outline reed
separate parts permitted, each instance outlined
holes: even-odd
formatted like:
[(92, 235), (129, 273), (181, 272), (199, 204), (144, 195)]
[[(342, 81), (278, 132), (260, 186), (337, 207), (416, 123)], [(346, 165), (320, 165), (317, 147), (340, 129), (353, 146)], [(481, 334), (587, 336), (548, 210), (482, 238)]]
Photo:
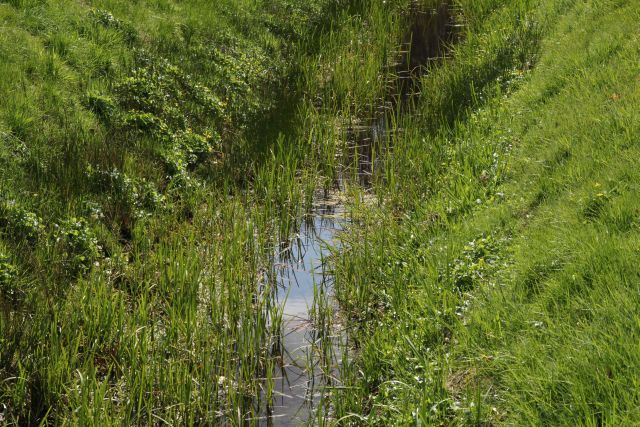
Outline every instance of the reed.
[(312, 208), (317, 192), (339, 192), (349, 223), (324, 266), (335, 284), (316, 283), (310, 316), (315, 334), (309, 362), (324, 378), (323, 396), (309, 423), (332, 425), (481, 424), (623, 424), (637, 419), (635, 286), (637, 281), (637, 113), (636, 73), (638, 5), (624, 0), (584, 1), (559, 0), (351, 1), (158, 0), (153, 2), (12, 0), (0, 5), (0, 199), (0, 425), (258, 424), (267, 416), (277, 390), (275, 371), (282, 362), (284, 315), (273, 264), (276, 248), (286, 248)]

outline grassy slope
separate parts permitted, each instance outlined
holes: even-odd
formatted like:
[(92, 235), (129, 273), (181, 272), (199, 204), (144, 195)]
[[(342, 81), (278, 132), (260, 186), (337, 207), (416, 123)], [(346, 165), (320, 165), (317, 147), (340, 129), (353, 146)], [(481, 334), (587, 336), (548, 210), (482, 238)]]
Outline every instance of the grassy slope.
[(337, 122), (358, 118), (377, 107), (391, 78), (388, 51), (399, 46), (399, 20), (408, 2), (330, 1), (90, 1), (13, 0), (0, 2), (0, 97), (0, 306), (0, 417), (9, 424), (143, 424), (256, 423), (272, 395), (280, 348), (281, 318), (270, 262), (276, 243), (288, 240), (318, 185), (332, 185), (341, 159), (351, 157), (339, 144), (345, 137)]
[[(321, 2), (187, 1), (67, 1), (13, 0), (0, 3), (0, 95), (1, 187), (0, 304), (8, 308), (0, 318), (0, 395), (8, 422), (85, 424), (225, 421), (237, 425), (256, 415), (259, 390), (270, 393), (269, 375), (278, 356), (272, 352), (278, 325), (266, 326), (266, 316), (278, 316), (269, 289), (255, 290), (275, 235), (288, 236), (303, 196), (308, 200), (318, 181), (331, 182), (344, 135), (336, 122), (367, 117), (387, 94), (407, 2)], [(638, 218), (634, 136), (637, 132), (637, 8), (632, 1), (535, 1), (459, 0), (455, 19), (467, 29), (452, 61), (443, 61), (422, 79), (422, 94), (413, 113), (396, 118), (403, 130), (374, 180), (380, 206), (355, 207), (360, 226), (347, 237), (347, 255), (337, 260), (338, 297), (358, 325), (359, 356), (344, 370), (345, 392), (336, 389), (332, 415), (378, 424), (501, 421), (514, 424), (621, 421), (634, 419), (633, 346)], [(292, 118), (291, 105), (300, 109), (291, 138), (276, 138)]]
[[(225, 419), (238, 425), (261, 409), (255, 397), (272, 386), (259, 379), (271, 372), (278, 355), (271, 353), (279, 324), (266, 325), (266, 316), (277, 314), (268, 289), (259, 290), (260, 272), (268, 258), (274, 218), (288, 206), (298, 206), (292, 186), (296, 170), (295, 162), (276, 188), (272, 178), (289, 151), (274, 143), (273, 127), (285, 131), (289, 113), (279, 105), (295, 88), (290, 77), (298, 40), (325, 19), (322, 2), (188, 1), (59, 1), (19, 0), (0, 2), (0, 348), (0, 397), (2, 422), (22, 424), (148, 424), (156, 422), (193, 423)], [(255, 188), (264, 189), (263, 205), (242, 188), (252, 181)], [(257, 155), (276, 145), (274, 156)], [(276, 113), (285, 119), (273, 123), (269, 118)], [(234, 192), (245, 196), (230, 200)]]
[(376, 191), (387, 198), (384, 206), (360, 208), (362, 227), (346, 237), (349, 250), (336, 264), (339, 295), (354, 320), (360, 321), (354, 333), (359, 346), (358, 355), (344, 376), (350, 388), (337, 399), (339, 416), (379, 424), (415, 423), (440, 424), (505, 423), (511, 425), (629, 425), (637, 421), (639, 400), (637, 379), (640, 272), (637, 261), (640, 254), (639, 156), (638, 135), (640, 124), (639, 5), (632, 1), (548, 1), (540, 2), (474, 2), (459, 2), (470, 30), (450, 61), (423, 79), (422, 117), (433, 118), (428, 126), (418, 117), (405, 120), (406, 135), (398, 139)]

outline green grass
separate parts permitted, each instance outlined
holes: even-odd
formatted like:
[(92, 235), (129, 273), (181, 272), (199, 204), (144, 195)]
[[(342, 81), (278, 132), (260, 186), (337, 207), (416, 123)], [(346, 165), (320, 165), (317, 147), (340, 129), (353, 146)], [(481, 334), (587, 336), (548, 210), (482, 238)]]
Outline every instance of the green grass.
[[(279, 105), (296, 86), (292, 74), (302, 37), (321, 27), (322, 1), (301, 5), (284, 2), (131, 2), (126, 1), (0, 2), (1, 35), (0, 94), (5, 101), (0, 109), (0, 192), (0, 303), (0, 397), (3, 422), (10, 424), (194, 424), (227, 422), (240, 425), (262, 413), (265, 403), (257, 401), (261, 388), (274, 386), (262, 380), (278, 357), (271, 349), (280, 331), (271, 283), (258, 287), (275, 241), (289, 234), (301, 205), (296, 151), (286, 147), (278, 132), (296, 137), (288, 124), (294, 115)], [(279, 174), (282, 163), (287, 163), (286, 175)]]
[[(339, 180), (352, 221), (332, 262), (341, 314), (319, 292), (311, 314), (323, 338), (321, 368), (331, 372), (332, 352), (344, 352), (341, 386), (329, 390), (314, 418), (318, 424), (432, 424), (632, 425), (637, 417), (637, 303), (640, 212), (638, 208), (638, 48), (640, 8), (631, 0), (461, 0), (450, 2), (446, 15), (437, 1), (295, 0), (210, 2), (197, 0), (82, 1), (0, 0), (0, 285), (0, 416), (7, 425), (256, 424), (267, 403), (256, 397), (273, 395), (282, 314), (268, 277), (274, 247), (294, 234), (318, 187), (332, 189)], [(457, 30), (447, 35), (446, 58), (433, 58), (412, 75), (414, 95), (397, 96), (413, 57), (407, 51), (422, 19)], [(371, 150), (378, 166), (370, 172), (371, 189), (358, 185), (359, 160), (352, 132), (375, 122), (392, 131)], [(331, 347), (331, 326), (345, 317), (352, 346), (346, 349)]]
[(638, 101), (638, 5), (628, 1), (549, 1), (541, 2), (509, 2), (492, 10), (490, 2), (459, 3), (470, 14), (464, 41), (454, 48), (453, 58), (424, 76), (418, 113), (399, 124), (408, 130), (396, 140), (375, 189), (383, 205), (356, 209), (362, 221), (346, 235), (347, 249), (335, 264), (340, 300), (350, 315), (358, 345), (347, 390), (334, 399), (340, 416), (373, 424), (633, 425), (637, 419), (637, 306), (639, 233), (637, 132), (640, 118), (634, 106)]

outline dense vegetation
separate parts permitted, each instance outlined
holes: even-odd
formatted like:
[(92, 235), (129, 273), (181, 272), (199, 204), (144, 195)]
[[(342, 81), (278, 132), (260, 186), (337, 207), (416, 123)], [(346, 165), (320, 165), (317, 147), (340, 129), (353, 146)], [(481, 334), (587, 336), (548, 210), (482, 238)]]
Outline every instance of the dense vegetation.
[(349, 247), (336, 263), (339, 298), (352, 317), (360, 346), (354, 367), (343, 378), (351, 388), (334, 401), (346, 404), (341, 415), (374, 424), (565, 425), (635, 425), (640, 417), (637, 371), (638, 367), (640, 256), (639, 149), (640, 70), (638, 66), (640, 3), (632, 1), (550, 1), (458, 2), (467, 17), (465, 39), (452, 50), (452, 59), (425, 74), (416, 113), (399, 121), (406, 132), (395, 141), (376, 190), (381, 207), (358, 209), (360, 224), (345, 237)]
[[(288, 233), (286, 221), (278, 221), (276, 210), (290, 202), (286, 177), (281, 177), (282, 192), (277, 194), (270, 179), (287, 152), (276, 130), (292, 120), (297, 83), (294, 78), (297, 50), (303, 35), (321, 29), (328, 6), (316, 3), (171, 1), (33, 1), (0, 2), (0, 144), (0, 236), (0, 378), (1, 424), (115, 424), (194, 423), (230, 419), (239, 424), (260, 412), (259, 391), (277, 356), (270, 353), (280, 324), (265, 319), (278, 308), (271, 305), (269, 288), (258, 287), (274, 227), (282, 223), (283, 233)], [(292, 181), (298, 168), (294, 165), (287, 170)]]
[[(624, 425), (638, 419), (638, 327), (640, 231), (638, 135), (640, 4), (632, 0), (458, 0), (454, 1), (282, 0), (192, 0), (86, 1), (0, 0), (0, 424), (256, 424), (273, 395), (273, 373), (280, 357), (281, 309), (275, 302), (270, 262), (274, 247), (292, 236), (318, 188), (332, 189), (339, 176), (341, 195), (353, 219), (332, 262), (340, 314), (321, 304), (313, 320), (328, 333), (338, 318), (349, 327), (351, 346), (345, 350), (339, 387), (328, 388), (315, 422), (346, 424), (545, 424)], [(364, 167), (356, 130), (375, 127), (383, 137), (375, 139)], [(320, 352), (336, 350), (320, 339)]]

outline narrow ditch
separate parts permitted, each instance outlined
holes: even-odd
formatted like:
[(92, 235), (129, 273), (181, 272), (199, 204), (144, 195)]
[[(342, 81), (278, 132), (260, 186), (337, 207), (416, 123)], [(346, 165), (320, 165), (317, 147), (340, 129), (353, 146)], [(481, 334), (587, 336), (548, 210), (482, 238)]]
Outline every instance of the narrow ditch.
[(311, 210), (301, 222), (297, 235), (287, 244), (277, 249), (272, 267), (278, 290), (276, 297), (277, 303), (282, 305), (282, 334), (276, 352), (278, 361), (273, 372), (274, 389), (270, 391), (271, 398), (263, 395), (261, 400), (266, 401), (259, 425), (272, 426), (313, 425), (319, 416), (323, 419), (330, 404), (324, 401), (327, 387), (340, 386), (340, 371), (341, 355), (348, 350), (348, 335), (335, 318), (340, 309), (332, 296), (333, 278), (326, 262), (333, 250), (340, 247), (339, 233), (349, 225), (345, 207), (335, 194), (341, 192), (346, 182), (357, 184), (366, 190), (372, 190), (374, 174), (383, 167), (380, 157), (383, 147), (391, 147), (393, 138), (403, 130), (390, 125), (392, 111), (410, 112), (412, 98), (419, 95), (419, 80), (430, 64), (447, 56), (449, 46), (456, 40), (457, 30), (452, 2), (447, 0), (435, 8), (423, 9), (418, 1), (414, 1), (409, 12), (408, 27), (391, 74), (394, 78), (389, 84), (389, 92), (373, 116), (341, 125), (346, 151), (343, 155), (345, 167), (337, 173), (335, 193), (317, 192)]
[(305, 425), (312, 420), (321, 406), (325, 387), (333, 385), (339, 376), (339, 348), (345, 345), (343, 335), (337, 325), (327, 323), (327, 315), (331, 316), (336, 307), (327, 307), (326, 304), (336, 304), (331, 297), (333, 278), (327, 268), (327, 259), (331, 254), (332, 248), (339, 246), (337, 235), (347, 223), (344, 207), (336, 198), (319, 193), (316, 197), (312, 210), (302, 222), (297, 234), (284, 249), (278, 249), (273, 267), (279, 292), (275, 297), (283, 309), (281, 346), (278, 350), (279, 363), (274, 367), (272, 400), (265, 409), (265, 416), (260, 424), (272, 426)]

